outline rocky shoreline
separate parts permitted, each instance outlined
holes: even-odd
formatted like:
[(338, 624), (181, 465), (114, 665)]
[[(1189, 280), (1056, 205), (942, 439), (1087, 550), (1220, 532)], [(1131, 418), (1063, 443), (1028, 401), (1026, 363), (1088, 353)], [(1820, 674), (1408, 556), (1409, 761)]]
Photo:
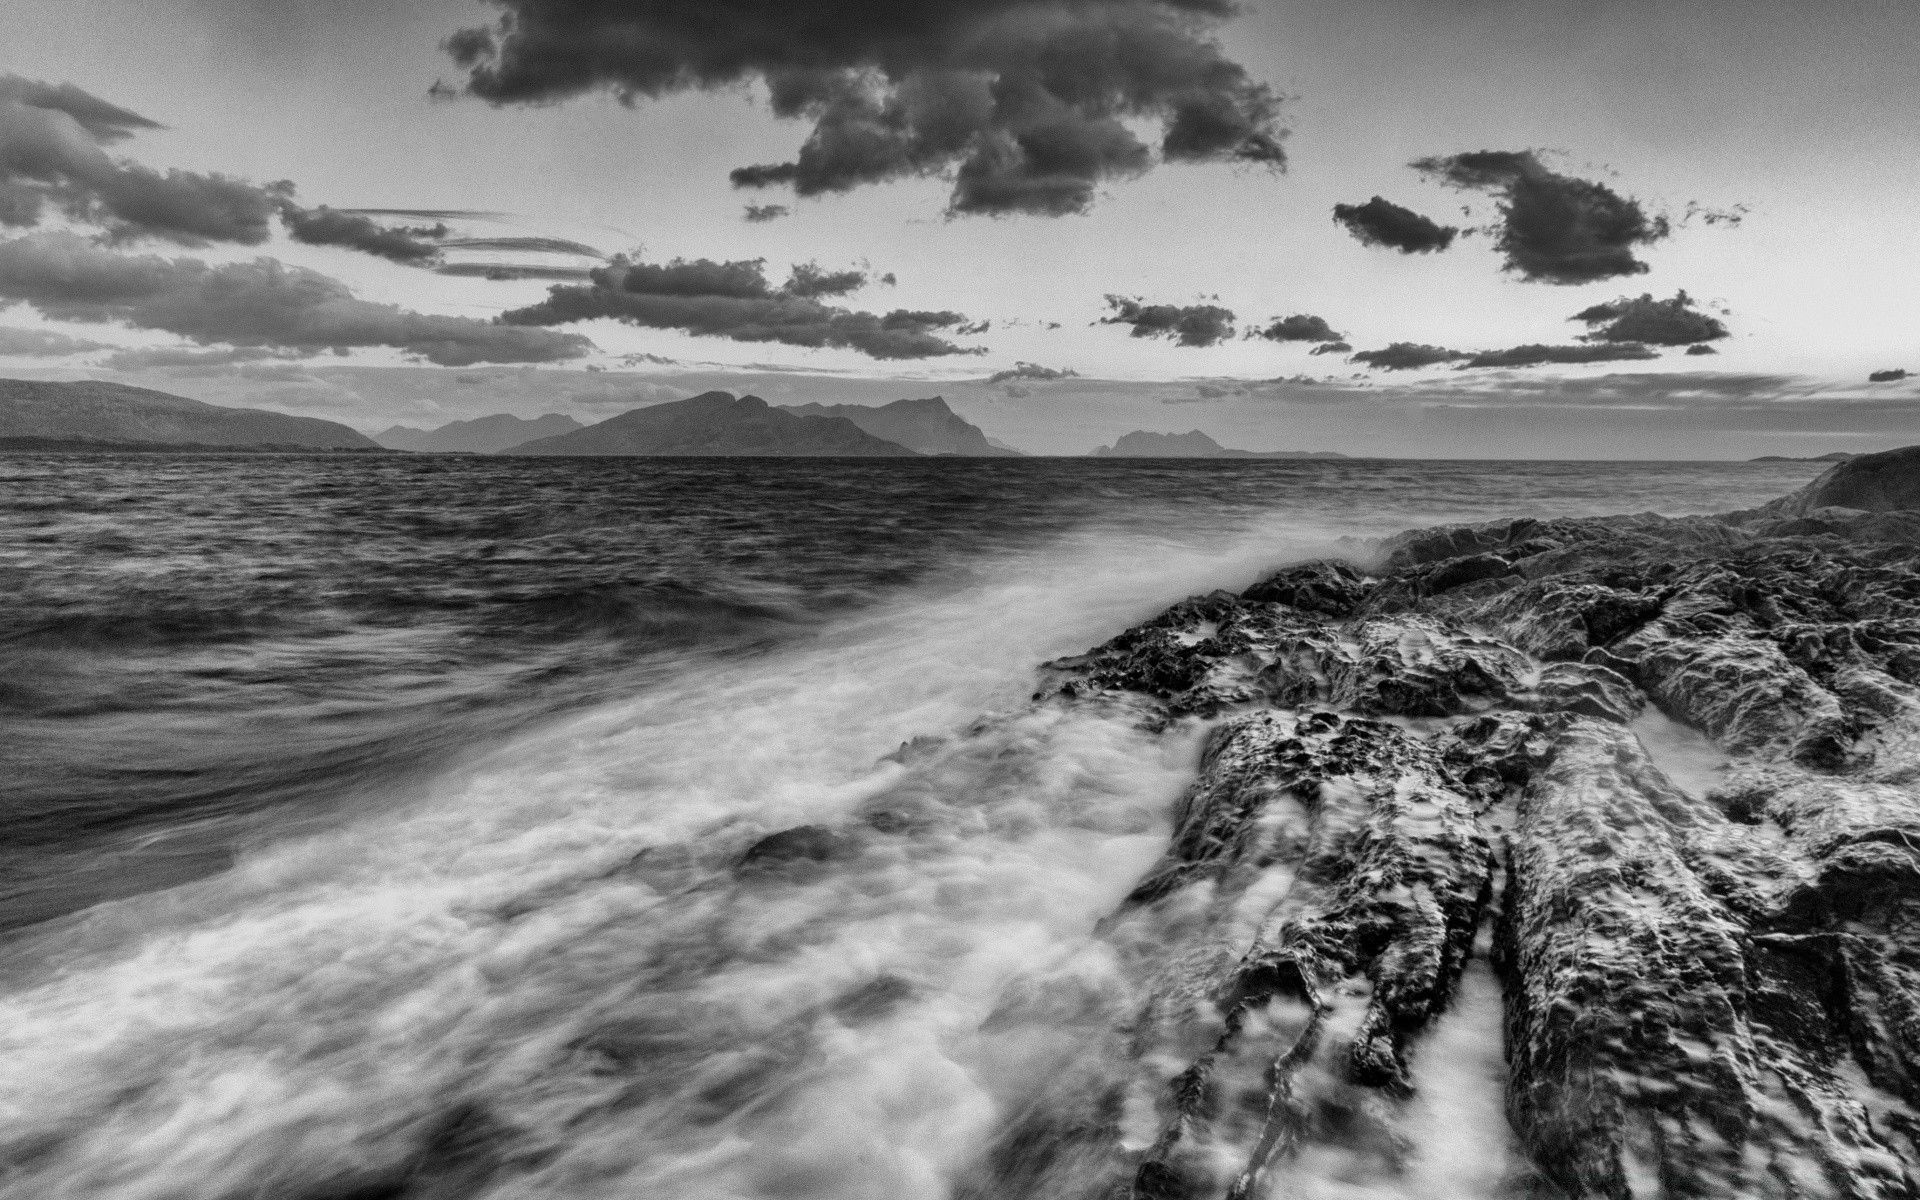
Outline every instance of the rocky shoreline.
[[(980, 1197), (1260, 1197), (1273, 1164), (1319, 1141), (1392, 1165), (1408, 1144), (1398, 1128), (1424, 1031), (1448, 1006), (1475, 945), (1489, 943), (1504, 998), (1508, 1120), (1533, 1166), (1513, 1194), (1576, 1197), (1920, 1196), (1920, 526), (1920, 449), (1860, 457), (1766, 508), (1714, 517), (1527, 520), (1411, 531), (1339, 560), (1292, 565), (1244, 591), (1190, 598), (1082, 656), (1050, 664), (1039, 702), (1118, 707), (1151, 729), (1197, 719), (1215, 722), (1198, 778), (1180, 804), (1169, 850), (1100, 931), (1149, 1000), (1078, 1019), (1105, 1051), (1060, 1076), (1009, 1123), (962, 1193)], [(1663, 775), (1630, 724), (1648, 706), (1705, 734), (1733, 760), (1721, 786), (1694, 796)], [(1149, 1143), (1122, 1109), (1145, 1081), (1156, 1095)]]

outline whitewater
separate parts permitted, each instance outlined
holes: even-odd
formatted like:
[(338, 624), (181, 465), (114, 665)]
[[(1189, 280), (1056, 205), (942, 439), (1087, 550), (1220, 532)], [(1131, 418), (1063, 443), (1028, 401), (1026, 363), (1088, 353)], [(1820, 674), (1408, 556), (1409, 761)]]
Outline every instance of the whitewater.
[[(1056, 461), (716, 464), (17, 456), (5, 460), (0, 708), (14, 837), (0, 907), (0, 1198), (367, 1200), (391, 1197), (937, 1198), (961, 1195), (994, 1133), (1064, 1065), (1090, 1054), (1089, 1013), (1055, 1000), (1129, 988), (1096, 930), (1160, 855), (1207, 730), (1200, 722), (1153, 734), (1117, 715), (1033, 700), (1037, 666), (1096, 644), (1171, 602), (1417, 525), (1500, 516), (1727, 511), (1791, 491), (1815, 464), (1150, 463)], [(1501, 1116), (1500, 992), (1481, 954), (1417, 1058), (1414, 1167), (1391, 1176), (1323, 1150), (1284, 1165), (1275, 1196), (1494, 1197), (1518, 1171)], [(1715, 758), (1687, 731), (1650, 717), (1642, 735), (1686, 788), (1709, 785)]]

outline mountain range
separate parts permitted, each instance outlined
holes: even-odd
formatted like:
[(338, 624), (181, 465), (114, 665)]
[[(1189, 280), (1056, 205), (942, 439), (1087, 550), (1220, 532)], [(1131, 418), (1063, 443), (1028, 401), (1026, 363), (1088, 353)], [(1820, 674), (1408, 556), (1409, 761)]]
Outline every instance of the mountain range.
[(1297, 458), (1338, 459), (1346, 456), (1328, 451), (1310, 452), (1285, 450), (1264, 452), (1225, 448), (1201, 431), (1194, 430), (1184, 434), (1159, 433), (1144, 431), (1133, 431), (1120, 438), (1111, 446), (1101, 446), (1091, 452), (1091, 456), (1104, 457), (1209, 458), (1232, 458), (1293, 459)]
[(469, 420), (456, 420), (430, 430), (394, 425), (372, 436), (379, 444), (391, 449), (421, 452), (462, 452), (482, 454), (495, 453), (533, 440), (561, 435), (584, 428), (582, 423), (569, 416), (550, 413), (532, 420), (506, 414), (496, 414)]
[(759, 397), (712, 391), (688, 399), (634, 409), (599, 423), (559, 435), (537, 439), (510, 448), (505, 452), (513, 455), (650, 456), (914, 456), (914, 450), (870, 434), (845, 417), (804, 415), (771, 406)]
[(92, 381), (65, 382), (0, 379), (0, 439), (30, 439), (36, 444), (193, 445), (207, 447), (285, 446), (320, 449), (381, 449), (378, 443), (348, 426), (330, 421), (255, 409), (223, 407), (162, 392), (115, 383)]
[(953, 412), (941, 396), (918, 399), (903, 399), (879, 406), (845, 404), (825, 405), (817, 403), (782, 407), (798, 415), (845, 418), (872, 435), (901, 445), (922, 454), (997, 457), (1021, 456), (1019, 451), (994, 443), (983, 431)]

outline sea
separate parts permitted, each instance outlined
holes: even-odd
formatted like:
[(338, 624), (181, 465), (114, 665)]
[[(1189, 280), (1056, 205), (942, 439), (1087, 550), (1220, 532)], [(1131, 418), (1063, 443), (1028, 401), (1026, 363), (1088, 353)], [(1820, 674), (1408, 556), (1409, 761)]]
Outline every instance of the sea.
[[(1100, 983), (1111, 969), (1095, 930), (1167, 844), (1170, 809), (1195, 772), (1203, 729), (1145, 732), (1120, 718), (1031, 700), (1040, 663), (1085, 650), (1175, 601), (1420, 525), (1501, 517), (1714, 512), (1750, 507), (1801, 486), (1825, 464), (1036, 459), (546, 459), (455, 456), (6, 454), (0, 468), (0, 1200), (452, 1200), (456, 1197), (927, 1200), (950, 1197), (1036, 1075), (1073, 1047), (997, 1037), (989, 1017), (1011, 991), (1065, 971)], [(1317, 1150), (1282, 1170), (1276, 1196), (1496, 1197), (1518, 1170), (1501, 1113), (1497, 986), (1481, 964), (1418, 1056), (1414, 1164), (1389, 1176)], [(755, 870), (751, 847), (784, 828), (842, 827), (884, 810), (914, 831), (784, 870)], [(1682, 729), (1648, 732), (1701, 761)]]

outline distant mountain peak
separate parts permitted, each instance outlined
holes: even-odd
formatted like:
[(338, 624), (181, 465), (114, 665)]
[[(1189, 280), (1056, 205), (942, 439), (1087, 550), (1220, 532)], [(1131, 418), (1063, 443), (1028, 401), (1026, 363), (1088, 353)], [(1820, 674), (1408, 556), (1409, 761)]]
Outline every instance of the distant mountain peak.
[(269, 410), (220, 406), (151, 389), (100, 381), (43, 381), (0, 379), (0, 437), (163, 445), (228, 446), (294, 446), (318, 449), (378, 449), (378, 443), (346, 425), (317, 418), (294, 416)]
[(475, 418), (453, 421), (430, 430), (395, 425), (375, 435), (375, 440), (387, 448), (420, 452), (493, 453), (531, 440), (563, 434), (585, 427), (571, 416), (550, 413), (530, 419), (502, 413)]
[(845, 418), (876, 437), (883, 438), (924, 454), (990, 457), (1010, 457), (1020, 452), (993, 443), (983, 431), (952, 411), (942, 395), (897, 400), (881, 406), (812, 403), (786, 407), (782, 410), (805, 416)]
[(1104, 457), (1223, 458), (1341, 458), (1345, 456), (1330, 452), (1280, 451), (1254, 451), (1226, 448), (1202, 431), (1195, 429), (1183, 434), (1164, 433), (1136, 430), (1121, 437), (1111, 446), (1101, 446), (1091, 452), (1091, 456)]
[(853, 422), (837, 416), (803, 414), (771, 406), (760, 397), (713, 391), (682, 400), (634, 408), (595, 425), (509, 447), (508, 453), (533, 455), (742, 456), (896, 457), (914, 455), (914, 450), (866, 432)]

